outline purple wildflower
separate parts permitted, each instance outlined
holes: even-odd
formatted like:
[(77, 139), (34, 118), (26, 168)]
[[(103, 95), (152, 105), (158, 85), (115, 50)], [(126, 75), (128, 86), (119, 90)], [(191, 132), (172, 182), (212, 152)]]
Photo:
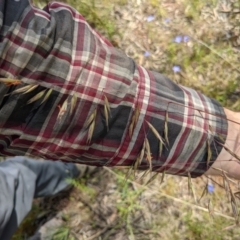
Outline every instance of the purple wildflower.
[(185, 42), (185, 43), (189, 41), (190, 39), (190, 37), (186, 35), (181, 36), (183, 35), (179, 35), (175, 37), (173, 41), (176, 43), (178, 43)]
[(173, 72), (176, 73), (180, 72), (181, 71), (181, 67), (177, 65), (174, 65), (172, 68)]
[(183, 42), (185, 42), (185, 43), (189, 41), (190, 39), (190, 37), (185, 35), (183, 37)]
[(144, 54), (144, 57), (149, 57), (151, 55), (150, 52), (146, 51)]
[(154, 20), (155, 18), (155, 16), (151, 15), (150, 14), (147, 18), (147, 22), (150, 22)]
[(208, 193), (213, 193), (214, 191), (214, 185), (211, 183), (209, 183), (207, 187)]
[(175, 37), (174, 42), (177, 43), (181, 43), (183, 39), (183, 37), (179, 35)]

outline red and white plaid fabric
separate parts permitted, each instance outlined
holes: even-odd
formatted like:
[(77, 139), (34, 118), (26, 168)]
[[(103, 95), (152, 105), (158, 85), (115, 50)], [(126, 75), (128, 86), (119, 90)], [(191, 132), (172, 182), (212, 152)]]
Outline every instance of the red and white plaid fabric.
[[(215, 141), (219, 134), (225, 139), (227, 132), (227, 123), (223, 109), (217, 102), (191, 89), (179, 86), (159, 73), (151, 72), (138, 65), (130, 58), (114, 47), (91, 28), (82, 16), (69, 6), (62, 3), (53, 2), (41, 10), (30, 5), (28, 0), (14, 1), (1, 0), (0, 5), (0, 74), (2, 78), (20, 79), (23, 83), (12, 87), (1, 82), (0, 87), (0, 154), (4, 156), (23, 155), (33, 157), (38, 157), (103, 166), (130, 166), (134, 164), (143, 147), (144, 140), (148, 139), (150, 146), (152, 169), (160, 172), (165, 171), (172, 174), (198, 176), (207, 171), (208, 145), (209, 141), (212, 155), (210, 162), (214, 161), (222, 148)], [(148, 125), (152, 125), (165, 142), (161, 156), (159, 152), (159, 141)], [(39, 85), (33, 90), (25, 93), (11, 94), (14, 90), (30, 85)], [(90, 125), (86, 124), (90, 118), (94, 119), (95, 126), (90, 141), (89, 137)], [(149, 169), (149, 164), (144, 153), (144, 157), (139, 169)], [(140, 113), (134, 125), (132, 134), (129, 134), (132, 121), (138, 109)], [(42, 96), (32, 103), (28, 101), (41, 92)], [(111, 108), (106, 120), (107, 104)], [(166, 125), (168, 132), (166, 136)]]

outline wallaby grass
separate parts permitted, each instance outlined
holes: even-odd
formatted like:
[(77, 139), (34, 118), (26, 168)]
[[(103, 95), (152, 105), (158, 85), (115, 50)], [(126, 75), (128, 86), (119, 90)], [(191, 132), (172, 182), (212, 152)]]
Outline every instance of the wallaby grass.
[[(140, 0), (93, 0), (89, 1), (79, 0), (65, 0), (74, 7), (88, 20), (90, 24), (110, 40), (115, 46), (120, 48), (142, 65), (152, 70), (161, 72), (180, 84), (194, 88), (219, 101), (224, 106), (236, 111), (240, 110), (240, 98), (239, 49), (238, 45), (240, 14), (236, 12), (240, 10), (240, 1), (220, 1), (216, 0), (190, 1), (186, 0), (166, 1), (152, 0), (148, 1)], [(84, 206), (91, 211), (86, 211), (81, 205), (81, 213), (91, 216), (82, 220), (82, 224), (73, 227), (71, 215), (65, 218), (65, 223), (52, 238), (58, 240), (63, 239), (177, 239), (240, 239), (240, 231), (238, 227), (234, 227), (235, 221), (232, 215), (230, 200), (223, 189), (212, 181), (215, 187), (214, 192), (205, 194), (200, 202), (195, 203), (188, 185), (188, 179), (166, 175), (161, 185), (161, 175), (147, 186), (141, 181), (136, 183), (134, 179), (124, 180), (125, 172), (117, 170), (108, 172), (107, 178), (104, 180), (105, 175), (97, 175), (105, 184), (99, 185), (98, 181), (91, 179), (72, 180), (76, 192), (82, 196), (80, 200), (75, 196), (69, 197), (70, 205), (76, 205), (80, 202), (84, 202)], [(36, 205), (13, 239), (24, 239), (24, 236), (32, 234), (28, 230), (32, 228), (33, 219), (44, 210)], [(199, 178), (191, 181), (198, 201), (206, 185), (210, 180)], [(101, 225), (94, 215), (115, 215), (111, 223), (107, 223), (110, 227), (102, 227), (105, 231), (98, 231)], [(87, 224), (92, 230), (84, 230), (92, 236), (97, 232), (94, 238), (75, 232)], [(103, 198), (105, 208), (109, 207), (111, 214), (103, 212), (104, 208), (99, 202), (99, 196)], [(44, 1), (35, 1), (35, 4), (44, 5)], [(222, 178), (217, 178), (216, 182), (221, 182)], [(153, 20), (148, 20), (148, 16), (152, 16)], [(82, 197), (87, 197), (87, 201), (83, 201)]]

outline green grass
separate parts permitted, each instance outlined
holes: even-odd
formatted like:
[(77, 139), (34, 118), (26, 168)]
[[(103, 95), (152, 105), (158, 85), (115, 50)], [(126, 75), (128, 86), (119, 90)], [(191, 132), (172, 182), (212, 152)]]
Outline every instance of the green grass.
[(118, 190), (120, 194), (120, 196), (117, 201), (116, 204), (116, 208), (117, 208), (121, 224), (125, 224), (128, 231), (128, 232), (132, 239), (134, 239), (134, 228), (132, 225), (133, 216), (136, 212), (137, 211), (143, 208), (144, 207), (140, 205), (139, 201), (139, 197), (143, 191), (143, 189), (138, 190), (134, 190), (131, 184), (123, 178), (126, 178), (123, 176), (125, 176), (122, 172), (118, 172), (117, 182)]
[(86, 185), (86, 178), (82, 178), (80, 179), (68, 179), (69, 183), (70, 183), (80, 191), (86, 193), (87, 197), (88, 195), (89, 200), (95, 201), (94, 200), (96, 196), (96, 191), (92, 188)]
[(74, 240), (76, 239), (73, 235), (72, 237), (71, 230), (69, 227), (70, 226), (65, 225), (67, 226), (63, 226), (59, 227), (52, 237), (51, 240)]
[(224, 236), (233, 239), (235, 236), (235, 240), (237, 236), (240, 237), (240, 230), (235, 228), (232, 229), (228, 231), (223, 229), (230, 225), (229, 224), (228, 221), (222, 218), (216, 217), (212, 219), (210, 218), (208, 214), (202, 214), (203, 218), (202, 220), (201, 220), (196, 219), (190, 212), (184, 218), (184, 223), (187, 229), (186, 233), (186, 237), (190, 239), (201, 240), (203, 239), (208, 240), (222, 240)]
[[(171, 34), (156, 34), (156, 30), (154, 26), (150, 25), (148, 31), (148, 36), (153, 42), (161, 46), (165, 59), (164, 64), (160, 64), (154, 70), (162, 72), (172, 79), (183, 85), (194, 88), (202, 92), (208, 96), (216, 99), (224, 106), (234, 110), (240, 110), (240, 104), (233, 95), (239, 85), (239, 64), (238, 53), (232, 46), (231, 41), (226, 40), (226, 36), (221, 31), (221, 26), (217, 29), (212, 28), (209, 19), (203, 19), (201, 16), (201, 11), (205, 6), (210, 5), (213, 11), (216, 7), (217, 0), (209, 1), (194, 1), (178, 0), (177, 3), (181, 4), (180, 11), (182, 15), (181, 22), (175, 22), (171, 21), (166, 28)], [(179, 35), (184, 35), (190, 37), (190, 43), (176, 43), (172, 40)], [(173, 72), (172, 67), (179, 64), (181, 71), (176, 78)], [(151, 3), (155, 8), (162, 8), (158, 1), (152, 0)], [(235, 13), (232, 17), (235, 25), (239, 25), (239, 20), (236, 20), (237, 17)], [(164, 15), (160, 14), (156, 17), (162, 19)], [(238, 9), (240, 4), (235, 3)]]

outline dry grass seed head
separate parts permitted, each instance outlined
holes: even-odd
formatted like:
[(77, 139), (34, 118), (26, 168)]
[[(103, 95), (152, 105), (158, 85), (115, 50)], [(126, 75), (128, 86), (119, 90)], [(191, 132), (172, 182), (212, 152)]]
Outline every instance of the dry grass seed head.
[(28, 93), (32, 91), (38, 87), (40, 85), (31, 85), (31, 89), (30, 87), (24, 94)]
[(104, 105), (104, 114), (107, 128), (107, 131), (109, 131), (109, 122), (108, 111), (106, 105)]
[(163, 138), (162, 138), (158, 132), (154, 127), (152, 124), (147, 121), (146, 121), (149, 127), (152, 131), (156, 138), (164, 145), (165, 145)]
[(137, 104), (135, 111), (134, 109), (133, 114), (129, 128), (129, 135), (131, 139), (133, 132), (133, 130), (138, 120), (140, 113), (140, 109), (138, 105)]
[(23, 93), (24, 94), (28, 92), (29, 90), (30, 89), (34, 86), (32, 85), (26, 85), (26, 86), (19, 88), (15, 90), (10, 93), (5, 95), (6, 96), (11, 94), (12, 95), (20, 93)]
[(8, 86), (14, 85), (18, 85), (22, 83), (22, 81), (17, 79), (12, 79), (4, 78), (0, 78), (0, 82), (6, 84)]
[(97, 109), (96, 108), (90, 116), (88, 121), (87, 122), (88, 130), (87, 143), (90, 143), (95, 127), (97, 113)]
[(73, 94), (72, 98), (71, 99), (70, 115), (71, 113), (71, 116), (76, 106), (77, 101), (77, 97), (76, 94)]
[(110, 105), (107, 97), (106, 96), (105, 94), (104, 96), (104, 106), (105, 104), (108, 112), (109, 114), (110, 112)]
[(159, 142), (159, 157), (163, 156), (162, 155), (163, 147), (163, 143), (161, 142)]
[(149, 165), (149, 170), (152, 171), (152, 158), (151, 153), (150, 146), (149, 142), (147, 138), (145, 138), (144, 142), (145, 140), (145, 145), (146, 159), (148, 161)]
[(96, 116), (96, 113), (97, 109), (95, 109), (90, 115), (87, 120), (85, 124), (85, 127), (88, 128), (89, 128), (90, 125), (94, 120)]
[(42, 98), (46, 91), (46, 89), (41, 91), (40, 92), (30, 99), (27, 103), (28, 104), (30, 104)]
[(109, 102), (105, 94), (104, 96), (104, 114), (106, 122), (107, 130), (109, 130), (109, 122), (110, 108)]
[(136, 171), (141, 164), (142, 161), (144, 156), (145, 150), (145, 142), (144, 140), (142, 148), (134, 164), (134, 177), (136, 172)]
[(160, 156), (162, 155), (163, 145), (165, 146), (165, 143), (163, 139), (158, 132), (153, 126), (152, 124), (147, 121), (146, 121), (149, 127), (152, 131), (155, 136), (159, 141), (159, 156)]
[(53, 90), (54, 89), (49, 89), (45, 95), (43, 99), (40, 104), (43, 104), (46, 100), (47, 102), (47, 100), (50, 96)]
[(166, 111), (165, 121), (164, 126), (164, 136), (167, 143), (169, 146), (168, 133), (168, 111)]

